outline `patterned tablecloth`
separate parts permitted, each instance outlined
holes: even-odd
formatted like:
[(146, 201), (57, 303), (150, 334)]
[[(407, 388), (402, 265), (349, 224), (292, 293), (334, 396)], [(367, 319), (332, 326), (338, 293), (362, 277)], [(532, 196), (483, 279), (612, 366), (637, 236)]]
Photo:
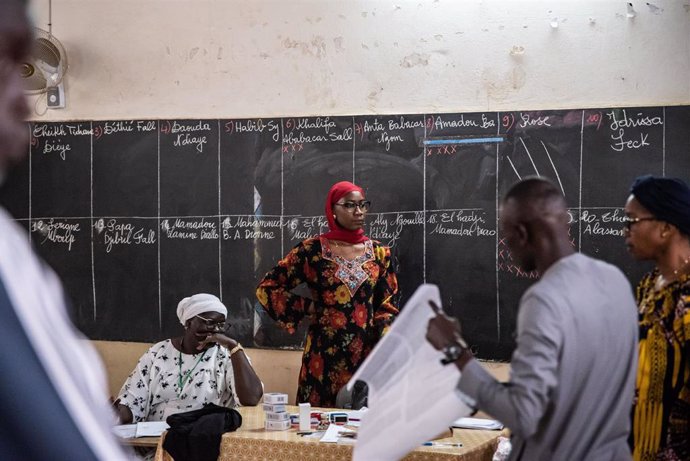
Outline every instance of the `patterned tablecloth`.
[[(241, 407), (239, 410), (243, 418), (242, 426), (238, 431), (224, 434), (221, 443), (219, 461), (257, 461), (261, 460), (328, 461), (351, 460), (353, 445), (338, 443), (320, 443), (318, 438), (304, 437), (297, 434), (294, 428), (287, 431), (265, 431), (264, 426), (264, 416), (261, 406), (253, 407)], [(505, 433), (498, 431), (490, 431), (453, 429), (453, 436), (436, 440), (440, 442), (461, 442), (463, 447), (431, 447), (421, 446), (402, 459), (405, 461), (490, 461), (498, 443), (498, 437)], [(162, 449), (162, 439), (158, 446), (155, 461), (172, 461), (172, 457)], [(289, 413), (298, 413), (298, 406), (288, 406)]]

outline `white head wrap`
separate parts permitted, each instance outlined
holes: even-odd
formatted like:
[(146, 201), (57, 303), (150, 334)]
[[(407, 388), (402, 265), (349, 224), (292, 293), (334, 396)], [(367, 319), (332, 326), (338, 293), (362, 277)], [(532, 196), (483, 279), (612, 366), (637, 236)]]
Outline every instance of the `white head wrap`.
[(200, 293), (183, 299), (178, 303), (177, 311), (177, 315), (182, 325), (185, 325), (188, 320), (199, 314), (206, 312), (217, 312), (222, 314), (227, 317), (227, 309), (221, 301), (214, 295), (204, 293)]

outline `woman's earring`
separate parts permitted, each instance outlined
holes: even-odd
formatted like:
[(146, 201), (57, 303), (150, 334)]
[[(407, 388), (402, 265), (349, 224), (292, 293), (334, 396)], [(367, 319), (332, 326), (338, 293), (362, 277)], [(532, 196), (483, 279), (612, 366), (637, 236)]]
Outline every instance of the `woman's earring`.
[(334, 213), (333, 215), (333, 219), (336, 219), (336, 215)]

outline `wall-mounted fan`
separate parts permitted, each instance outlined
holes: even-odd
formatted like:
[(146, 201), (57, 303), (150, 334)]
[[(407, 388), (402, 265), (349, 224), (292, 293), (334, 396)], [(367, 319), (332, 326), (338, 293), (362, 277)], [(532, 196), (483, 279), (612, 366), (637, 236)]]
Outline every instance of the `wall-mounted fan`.
[(34, 39), (30, 57), (21, 65), (21, 73), (27, 93), (32, 94), (48, 93), (46, 102), (49, 108), (64, 107), (64, 92), (62, 82), (68, 66), (66, 53), (63, 46), (51, 33), (39, 28), (35, 28)]

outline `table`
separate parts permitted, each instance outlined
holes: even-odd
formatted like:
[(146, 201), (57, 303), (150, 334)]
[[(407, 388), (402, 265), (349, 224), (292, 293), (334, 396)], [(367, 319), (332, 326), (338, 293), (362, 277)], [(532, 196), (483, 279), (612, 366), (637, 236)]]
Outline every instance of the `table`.
[[(287, 431), (264, 431), (264, 416), (261, 405), (256, 407), (241, 407), (237, 410), (242, 414), (243, 420), (241, 428), (236, 431), (223, 434), (218, 461), (256, 461), (261, 460), (328, 461), (351, 460), (353, 445), (337, 443), (320, 443), (317, 438), (299, 436), (294, 428)], [(462, 442), (463, 447), (420, 447), (407, 455), (403, 461), (490, 461), (498, 443), (498, 437), (507, 432), (474, 430), (453, 429), (453, 437), (438, 439), (438, 442)], [(163, 449), (162, 438), (159, 442), (155, 461), (172, 461), (172, 457)], [(287, 406), (287, 412), (298, 413), (298, 406)]]
[(152, 437), (145, 437), (131, 438), (127, 439), (123, 438), (119, 439), (120, 443), (127, 446), (138, 447), (157, 447), (160, 441), (160, 437), (150, 436)]

